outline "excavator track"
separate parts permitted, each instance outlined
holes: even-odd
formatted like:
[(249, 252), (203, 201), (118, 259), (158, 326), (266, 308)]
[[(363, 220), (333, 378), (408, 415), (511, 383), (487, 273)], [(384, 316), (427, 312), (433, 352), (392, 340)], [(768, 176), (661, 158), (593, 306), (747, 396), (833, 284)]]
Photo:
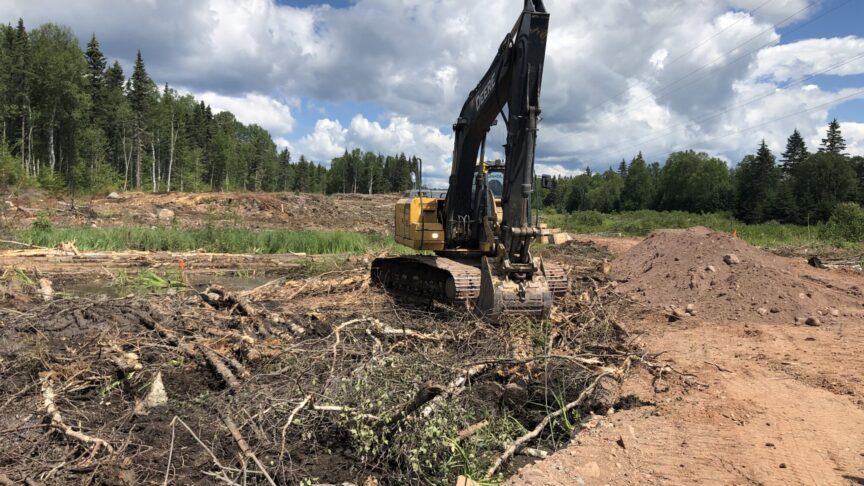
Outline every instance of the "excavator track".
[(421, 296), (446, 302), (472, 301), (480, 295), (480, 271), (478, 267), (447, 258), (434, 256), (409, 256), (402, 257), (377, 258), (372, 263), (371, 275), (373, 284), (378, 284), (392, 291), (411, 296)]
[[(452, 303), (464, 302), (473, 303), (480, 297), (481, 283), (481, 273), (480, 262), (465, 263), (449, 258), (437, 256), (378, 257), (372, 263), (371, 274), (373, 284), (380, 285), (389, 291), (409, 297), (419, 297)], [(541, 291), (532, 295), (542, 295), (542, 287), (546, 286), (553, 297), (558, 298), (568, 291), (568, 282), (566, 272), (559, 264), (542, 261), (542, 275), (533, 286)], [(506, 293), (502, 305), (506, 305), (506, 314), (542, 315), (550, 303), (535, 299), (524, 299), (524, 291), (521, 299), (515, 294)]]

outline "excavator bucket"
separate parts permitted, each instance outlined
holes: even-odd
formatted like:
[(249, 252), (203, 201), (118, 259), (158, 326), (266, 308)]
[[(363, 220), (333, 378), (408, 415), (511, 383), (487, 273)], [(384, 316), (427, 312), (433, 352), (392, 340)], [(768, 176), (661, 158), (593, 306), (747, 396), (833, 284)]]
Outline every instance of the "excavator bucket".
[(484, 318), (492, 322), (499, 322), (503, 316), (524, 316), (534, 319), (540, 320), (549, 318), (553, 301), (553, 293), (544, 275), (537, 271), (530, 280), (514, 281), (499, 272), (490, 257), (483, 257), (481, 264), (480, 291), (475, 311)]

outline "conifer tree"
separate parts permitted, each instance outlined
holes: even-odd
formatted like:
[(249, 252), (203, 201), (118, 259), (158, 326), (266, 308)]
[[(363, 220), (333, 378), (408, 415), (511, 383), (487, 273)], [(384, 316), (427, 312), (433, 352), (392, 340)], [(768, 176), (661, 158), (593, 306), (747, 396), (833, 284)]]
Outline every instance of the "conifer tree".
[(841, 133), (840, 126), (836, 118), (829, 123), (826, 135), (822, 140), (822, 142), (818, 152), (833, 153), (831, 154), (845, 155), (846, 143)]
[(747, 223), (759, 223), (772, 218), (771, 210), (774, 206), (777, 196), (780, 179), (780, 170), (776, 167), (774, 157), (763, 138), (755, 156), (751, 155), (746, 156), (739, 164), (735, 174), (738, 197), (736, 212), (737, 217)]
[(781, 165), (783, 173), (787, 175), (791, 174), (795, 167), (809, 156), (805, 141), (796, 128), (787, 140), (786, 149), (782, 154)]
[(135, 188), (140, 189), (143, 183), (142, 174), (142, 159), (144, 147), (143, 135), (147, 128), (146, 122), (155, 101), (156, 89), (155, 85), (147, 73), (140, 50), (138, 50), (132, 74), (128, 84), (128, 96), (135, 122), (136, 157), (135, 164)]

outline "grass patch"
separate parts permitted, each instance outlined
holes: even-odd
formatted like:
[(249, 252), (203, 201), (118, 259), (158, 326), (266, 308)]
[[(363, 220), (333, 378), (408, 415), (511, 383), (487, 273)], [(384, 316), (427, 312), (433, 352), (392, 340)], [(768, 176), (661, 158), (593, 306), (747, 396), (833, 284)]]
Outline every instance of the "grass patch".
[(590, 234), (606, 234), (622, 236), (645, 236), (656, 229), (671, 228), (687, 228), (695, 226), (704, 226), (717, 231), (731, 232), (735, 230), (740, 238), (754, 245), (767, 247), (790, 246), (835, 246), (847, 248), (864, 248), (861, 241), (850, 241), (836, 236), (821, 223), (809, 226), (802, 226), (772, 222), (757, 224), (746, 224), (734, 219), (729, 213), (717, 213), (699, 214), (677, 211), (663, 211), (641, 210), (615, 213), (600, 213), (596, 211), (581, 211), (570, 213), (560, 213), (548, 212), (544, 213), (544, 221), (553, 227), (559, 227), (566, 231)]
[(285, 253), (329, 254), (341, 253), (360, 254), (385, 250), (398, 253), (407, 251), (395, 243), (391, 235), (337, 231), (254, 230), (231, 228), (216, 228), (194, 229), (125, 227), (101, 228), (48, 228), (35, 226), (16, 234), (18, 241), (36, 246), (55, 247), (61, 242), (74, 241), (78, 250), (95, 251), (117, 251), (130, 250), (153, 251), (191, 251), (202, 249), (209, 252), (266, 254)]

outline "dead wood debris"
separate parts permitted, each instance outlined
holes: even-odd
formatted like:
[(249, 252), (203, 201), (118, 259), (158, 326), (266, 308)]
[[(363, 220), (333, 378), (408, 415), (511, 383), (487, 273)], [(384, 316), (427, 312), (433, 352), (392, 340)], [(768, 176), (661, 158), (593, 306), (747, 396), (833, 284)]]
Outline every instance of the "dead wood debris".
[(110, 454), (114, 454), (114, 448), (106, 441), (100, 438), (91, 436), (83, 432), (74, 430), (73, 428), (66, 424), (59, 411), (56, 404), (56, 397), (50, 372), (43, 378), (42, 387), (43, 405), (46, 411), (49, 422), (49, 426), (53, 429), (58, 431), (67, 437), (81, 443), (91, 445), (89, 456), (85, 461), (85, 463), (93, 459), (102, 448)]
[[(413, 307), (395, 303), (390, 296), (369, 287), (367, 278), (350, 270), (298, 280), (278, 280), (244, 293), (212, 286), (202, 293), (95, 301), (58, 299), (1, 313), (0, 342), (15, 344), (16, 362), (0, 362), (0, 380), (15, 384), (0, 394), (3, 418), (16, 411), (13, 446), (0, 452), (0, 464), (14, 464), (3, 472), (12, 481), (50, 478), (55, 484), (80, 483), (88, 473), (95, 484), (124, 468), (134, 471), (134, 483), (168, 484), (181, 478), (199, 482), (293, 484), (317, 476), (322, 484), (361, 483), (372, 474), (403, 485), (422, 479), (449, 485), (462, 470), (443, 467), (456, 442), (480, 462), (471, 466), (498, 479), (515, 453), (539, 457), (563, 444), (555, 437), (556, 418), (575, 409), (591, 408), (600, 379), (611, 379), (632, 362), (642, 364), (663, 377), (677, 372), (651, 356), (636, 356), (614, 314), (621, 302), (605, 300), (602, 276), (574, 281), (573, 289), (556, 308), (551, 326), (517, 320), (497, 327), (479, 321), (464, 310), (436, 304)], [(35, 432), (46, 426), (26, 417), (42, 415), (27, 408), (39, 391), (52, 428), (70, 440), (53, 442)], [(69, 442), (89, 453), (86, 472), (69, 465)], [(514, 419), (531, 431), (523, 436), (501, 439)], [(550, 390), (563, 391), (564, 409), (551, 403)], [(523, 402), (501, 394), (504, 390), (518, 390)], [(33, 386), (33, 372), (46, 375)]]

